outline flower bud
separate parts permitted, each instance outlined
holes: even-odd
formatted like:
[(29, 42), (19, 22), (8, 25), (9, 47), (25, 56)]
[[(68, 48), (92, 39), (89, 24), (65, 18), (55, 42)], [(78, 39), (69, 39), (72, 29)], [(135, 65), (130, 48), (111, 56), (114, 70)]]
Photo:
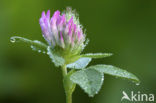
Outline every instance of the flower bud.
[(55, 12), (51, 18), (50, 17), (50, 9), (45, 15), (45, 12), (42, 12), (42, 17), (40, 19), (40, 25), (42, 30), (43, 36), (49, 44), (53, 49), (58, 49), (65, 52), (69, 52), (66, 54), (72, 54), (76, 55), (80, 53), (84, 47), (85, 35), (82, 29), (82, 27), (79, 23), (79, 21), (77, 17), (76, 16), (75, 12), (68, 8), (69, 9), (65, 12), (61, 14), (60, 15), (60, 11), (55, 11)]

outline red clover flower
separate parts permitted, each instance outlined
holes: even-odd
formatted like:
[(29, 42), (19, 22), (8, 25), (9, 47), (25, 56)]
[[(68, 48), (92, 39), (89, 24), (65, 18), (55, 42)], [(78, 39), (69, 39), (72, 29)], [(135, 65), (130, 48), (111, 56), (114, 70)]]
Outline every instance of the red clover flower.
[[(42, 17), (40, 19), (40, 25), (42, 30), (43, 36), (47, 42), (48, 42), (51, 47), (55, 49), (56, 48), (63, 48), (60, 50), (67, 50), (71, 52), (74, 51), (74, 53), (80, 53), (84, 46), (85, 36), (84, 31), (83, 33), (82, 27), (79, 23), (79, 21), (77, 17), (76, 16), (75, 12), (68, 8), (69, 9), (65, 12), (61, 14), (60, 11), (56, 10), (52, 17), (50, 17), (50, 10), (47, 11), (47, 13), (43, 12), (42, 13)], [(79, 52), (75, 52), (77, 51), (79, 51)]]

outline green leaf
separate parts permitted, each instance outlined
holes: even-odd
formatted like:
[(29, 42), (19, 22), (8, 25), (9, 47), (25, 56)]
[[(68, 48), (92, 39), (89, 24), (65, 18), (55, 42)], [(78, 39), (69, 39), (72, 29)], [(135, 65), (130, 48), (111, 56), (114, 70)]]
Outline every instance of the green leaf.
[(16, 36), (14, 36), (10, 38), (10, 41), (13, 43), (18, 42), (22, 42), (28, 45), (32, 48), (32, 50), (44, 53), (46, 53), (47, 49), (47, 45), (37, 40), (30, 40), (22, 37)]
[(76, 69), (82, 69), (86, 67), (91, 61), (93, 59), (86, 57), (84, 57), (79, 59), (73, 63), (67, 65), (67, 68)]
[(47, 53), (51, 59), (53, 63), (54, 63), (56, 67), (61, 66), (62, 66), (66, 63), (65, 62), (64, 58), (63, 58), (52, 51), (50, 47), (48, 45), (47, 52)]
[(103, 58), (108, 57), (114, 55), (111, 53), (86, 53), (88, 54), (83, 54), (80, 56), (84, 57), (97, 58)]
[(79, 85), (88, 95), (92, 97), (100, 91), (98, 90), (100, 90), (103, 83), (104, 78), (104, 74), (97, 71), (98, 70), (90, 69), (84, 69), (79, 71), (78, 71), (72, 74), (70, 78), (73, 82)]
[(93, 69), (97, 70), (102, 73), (108, 74), (114, 76), (124, 78), (132, 81), (136, 83), (137, 84), (141, 83), (140, 82), (138, 78), (133, 74), (127, 71), (114, 66), (109, 65), (105, 65), (101, 64), (102, 65), (97, 65), (88, 67), (88, 69)]

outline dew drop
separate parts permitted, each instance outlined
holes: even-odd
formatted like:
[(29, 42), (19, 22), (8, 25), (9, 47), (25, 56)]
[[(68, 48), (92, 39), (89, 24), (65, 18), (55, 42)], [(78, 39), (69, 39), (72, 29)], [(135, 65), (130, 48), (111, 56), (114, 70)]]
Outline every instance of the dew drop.
[(48, 55), (51, 53), (47, 52), (47, 56)]
[(44, 54), (47, 52), (43, 51)]
[(13, 37), (11, 37), (10, 40), (10, 42), (15, 43), (16, 41), (17, 40)]
[(34, 46), (33, 45), (30, 46), (33, 50)]
[(139, 84), (141, 83), (136, 83), (137, 86), (141, 85)]
[(32, 50), (36, 51), (37, 50), (35, 46), (32, 45), (30, 46)]
[(41, 53), (41, 50), (38, 50), (39, 53)]

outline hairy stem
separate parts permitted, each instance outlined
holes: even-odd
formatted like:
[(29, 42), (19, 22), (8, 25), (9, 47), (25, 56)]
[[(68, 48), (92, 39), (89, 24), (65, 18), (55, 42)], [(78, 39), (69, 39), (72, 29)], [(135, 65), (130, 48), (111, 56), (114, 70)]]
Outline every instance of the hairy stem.
[(68, 74), (66, 66), (65, 64), (62, 68), (63, 82), (65, 92), (66, 96), (66, 103), (72, 103), (72, 94), (75, 89), (76, 84), (72, 83), (71, 79), (70, 81), (70, 75), (74, 72), (69, 72)]
[(68, 95), (66, 92), (66, 103), (72, 103), (72, 93), (68, 93)]
[(67, 75), (67, 69), (65, 64), (62, 68), (62, 72), (63, 78)]

